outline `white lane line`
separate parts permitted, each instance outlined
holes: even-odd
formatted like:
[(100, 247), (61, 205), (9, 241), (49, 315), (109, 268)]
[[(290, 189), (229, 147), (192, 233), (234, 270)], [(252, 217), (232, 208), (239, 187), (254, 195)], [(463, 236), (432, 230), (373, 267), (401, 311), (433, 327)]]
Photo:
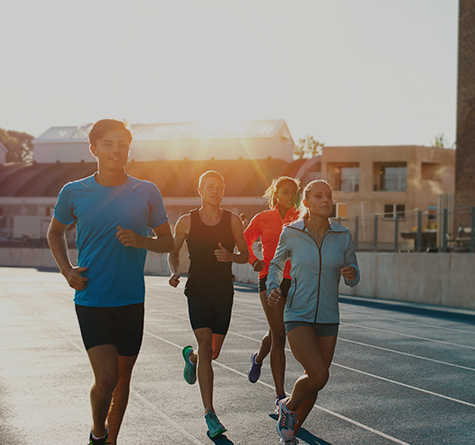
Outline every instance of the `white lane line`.
[[(391, 331), (357, 325), (352, 323), (344, 322), (340, 322), (340, 325), (345, 325), (357, 327), (363, 329), (373, 330), (386, 333), (391, 333), (393, 334), (416, 339), (421, 340), (427, 340), (425, 341), (440, 343), (458, 347), (471, 349), (475, 349), (475, 347), (453, 343), (422, 337)], [(266, 324), (267, 323), (264, 319), (250, 316), (242, 314), (236, 311), (233, 311), (233, 316), (237, 316), (243, 318), (258, 321)]]
[(471, 371), (475, 371), (475, 368), (472, 368), (464, 366), (451, 363), (429, 358), (416, 355), (387, 348), (385, 348), (365, 343), (355, 341), (343, 338), (340, 336), (338, 336), (338, 341), (341, 341), (356, 344), (362, 346), (376, 349), (411, 357), (436, 363), (449, 366)]
[(392, 321), (396, 323), (401, 323), (415, 325), (418, 327), (427, 327), (439, 330), (451, 331), (452, 332), (471, 334), (475, 334), (475, 330), (464, 330), (451, 328), (435, 325), (424, 323), (410, 321), (397, 318), (382, 317), (372, 316), (368, 316), (367, 313), (361, 312), (349, 311), (345, 309), (340, 312), (341, 316), (345, 317), (346, 316), (353, 315), (357, 316), (359, 315), (363, 315), (366, 317), (364, 318), (357, 317), (359, 321), (368, 321), (383, 320)]
[[(350, 371), (364, 375), (387, 382), (421, 392), (427, 394), (438, 397), (475, 408), (475, 404), (470, 403), (462, 400), (457, 399), (437, 393), (427, 390), (413, 386), (400, 382), (376, 375), (342, 365), (332, 361), (332, 366), (339, 367)], [(260, 338), (259, 340), (240, 334), (228, 330), (228, 333), (245, 339), (254, 341), (260, 344)], [(284, 349), (291, 354), (291, 350), (288, 348)]]
[(147, 399), (135, 390), (133, 388), (130, 392), (152, 411), (154, 412), (162, 418), (168, 426), (173, 427), (168, 429), (171, 431), (178, 431), (188, 439), (192, 443), (199, 445), (206, 445), (193, 436), (178, 423), (169, 416), (163, 411), (158, 408)]
[(435, 343), (445, 344), (446, 345), (475, 350), (475, 346), (462, 345), (460, 344), (438, 340), (408, 334), (376, 328), (373, 328), (359, 325), (352, 323), (345, 322), (341, 322), (340, 325), (346, 325), (359, 328), (361, 329), (365, 329), (373, 331), (382, 332), (388, 334), (392, 334), (410, 338), (427, 341)]
[(389, 383), (408, 388), (417, 391), (441, 398), (475, 408), (475, 404), (470, 403), (462, 400), (457, 399), (437, 393), (427, 390), (403, 383), (369, 373), (352, 368), (339, 364), (332, 362), (332, 366), (338, 367), (374, 378), (385, 381)]
[[(315, 404), (314, 408), (318, 409), (336, 417), (349, 423), (360, 428), (384, 438), (401, 445), (410, 445), (410, 444), (388, 435), (380, 431), (374, 429), (368, 426), (340, 414), (327, 409)], [(213, 363), (220, 367), (247, 379), (247, 374), (241, 372), (224, 364), (217, 361), (213, 361)], [(177, 345), (161, 337), (156, 335), (149, 332), (145, 332), (155, 338), (171, 345), (175, 346), (181, 350), (182, 346)], [(260, 379), (257, 383), (270, 389), (274, 391), (274, 386), (266, 383), (261, 380)]]
[[(169, 424), (173, 425), (176, 431), (180, 431), (188, 440), (197, 445), (206, 445), (194, 437), (177, 422), (171, 417), (157, 407), (133, 388), (131, 387), (129, 391), (152, 411), (157, 414)], [(67, 342), (74, 346), (79, 352), (84, 353), (84, 349), (81, 344), (76, 343), (69, 338), (32, 308), (23, 302), (13, 294), (9, 293), (10, 296), (16, 300), (50, 328), (67, 340)], [(161, 338), (161, 340), (181, 349), (181, 346)], [(147, 332), (150, 335), (154, 336), (154, 335)]]
[[(362, 346), (380, 350), (392, 353), (406, 356), (435, 363), (458, 368), (466, 370), (475, 372), (475, 368), (468, 367), (451, 363), (429, 358), (417, 355), (382, 347), (360, 342), (355, 341), (343, 338), (344, 337), (339, 336), (338, 341), (353, 343)], [(182, 320), (188, 320), (188, 317), (181, 316), (154, 308), (147, 308), (147, 310), (155, 312), (163, 313), (165, 315), (176, 318)], [(260, 342), (261, 340), (257, 340), (254, 338), (237, 333), (230, 330), (228, 333), (232, 334), (251, 341)], [(263, 321), (256, 318), (240, 315), (241, 317), (256, 320)], [(285, 349), (291, 352), (289, 348)]]

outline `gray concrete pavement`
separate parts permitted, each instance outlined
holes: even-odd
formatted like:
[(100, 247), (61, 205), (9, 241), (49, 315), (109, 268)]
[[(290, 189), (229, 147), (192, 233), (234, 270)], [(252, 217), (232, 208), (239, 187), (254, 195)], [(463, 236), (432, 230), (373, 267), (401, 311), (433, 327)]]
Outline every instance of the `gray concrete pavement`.
[[(475, 312), (343, 296), (340, 303), (342, 323), (330, 379), (299, 436), (300, 444), (350, 445), (411, 444), (474, 444), (475, 438)], [(221, 354), (215, 365), (215, 404), (219, 417), (229, 430), (224, 436), (214, 440), (207, 438), (198, 385), (187, 385), (182, 378), (183, 364), (180, 351), (183, 346), (195, 343), (189, 324), (182, 284), (176, 291), (167, 285), (167, 277), (147, 276), (146, 321), (144, 343), (134, 372), (131, 397), (120, 436), (119, 444), (254, 444), (259, 445), (278, 444), (273, 407), (274, 393), (269, 365), (265, 362), (261, 379), (254, 385), (247, 380), (251, 352), (256, 350), (267, 327), (254, 286), (237, 285), (232, 323)], [(93, 376), (80, 338), (70, 289), (59, 273), (23, 268), (0, 268), (0, 445), (86, 444), (91, 421), (88, 395)], [(302, 370), (288, 351), (286, 386), (289, 390)]]

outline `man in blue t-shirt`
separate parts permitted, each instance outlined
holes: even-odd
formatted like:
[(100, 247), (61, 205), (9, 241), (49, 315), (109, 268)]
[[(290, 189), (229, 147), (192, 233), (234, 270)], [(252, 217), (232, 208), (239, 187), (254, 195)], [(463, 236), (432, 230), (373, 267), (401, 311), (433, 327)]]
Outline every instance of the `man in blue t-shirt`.
[[(60, 191), (48, 232), (48, 243), (61, 272), (75, 292), (74, 301), (83, 340), (94, 373), (95, 381), (91, 390), (91, 399), (93, 423), (89, 440), (90, 445), (116, 444), (118, 432), (127, 406), (132, 370), (139, 352), (143, 335), (145, 286), (144, 281), (144, 267), (147, 250), (158, 252), (170, 252), (175, 246), (160, 192), (153, 183), (128, 176), (125, 171), (132, 135), (125, 122), (106, 119), (95, 123), (89, 132), (90, 150), (97, 161), (98, 171), (92, 176), (68, 183)], [(67, 228), (75, 222), (77, 228), (78, 266), (74, 266), (70, 263), (65, 235)], [(151, 228), (156, 236), (148, 236)]]

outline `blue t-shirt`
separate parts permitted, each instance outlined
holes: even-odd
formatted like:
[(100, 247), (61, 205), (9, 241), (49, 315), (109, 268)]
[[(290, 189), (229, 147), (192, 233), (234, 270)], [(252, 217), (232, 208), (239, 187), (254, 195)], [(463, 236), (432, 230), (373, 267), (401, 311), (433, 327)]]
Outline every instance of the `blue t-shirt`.
[(89, 267), (82, 275), (88, 277), (87, 286), (82, 290), (75, 292), (75, 304), (92, 307), (119, 307), (143, 302), (145, 294), (144, 276), (143, 272), (146, 256), (146, 250), (126, 247), (116, 238), (117, 226), (133, 230), (140, 235), (147, 236), (150, 228), (155, 228), (168, 221), (161, 194), (153, 183), (128, 176), (126, 183), (120, 186), (109, 187), (98, 184), (93, 175), (67, 184), (60, 191), (53, 215), (60, 223), (69, 225), (75, 221), (77, 226), (78, 267)]

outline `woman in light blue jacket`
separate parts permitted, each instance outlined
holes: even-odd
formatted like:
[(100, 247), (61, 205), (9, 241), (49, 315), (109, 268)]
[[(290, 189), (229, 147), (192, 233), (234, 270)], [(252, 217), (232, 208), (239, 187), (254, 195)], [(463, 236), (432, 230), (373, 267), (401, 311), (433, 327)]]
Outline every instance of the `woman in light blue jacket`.
[(297, 361), (303, 366), (305, 373), (296, 381), (291, 396), (283, 399), (279, 405), (279, 416), (277, 424), (277, 430), (281, 438), (280, 444), (292, 445), (296, 443), (295, 435), (315, 403), (318, 393), (328, 381), (329, 371), (335, 348), (339, 324), (338, 289), (341, 275), (348, 286), (355, 286), (359, 281), (359, 271), (353, 241), (349, 230), (329, 218), (333, 208), (332, 189), (326, 181), (318, 180), (309, 183), (304, 190), (303, 209), (303, 219), (289, 225), (283, 229), (275, 255), (270, 265), (267, 281), (268, 297), (268, 304), (272, 306), (278, 303), (281, 298), (281, 290), (279, 286), (286, 261), (290, 259), (292, 280), (284, 313), (284, 322), (290, 347)]

